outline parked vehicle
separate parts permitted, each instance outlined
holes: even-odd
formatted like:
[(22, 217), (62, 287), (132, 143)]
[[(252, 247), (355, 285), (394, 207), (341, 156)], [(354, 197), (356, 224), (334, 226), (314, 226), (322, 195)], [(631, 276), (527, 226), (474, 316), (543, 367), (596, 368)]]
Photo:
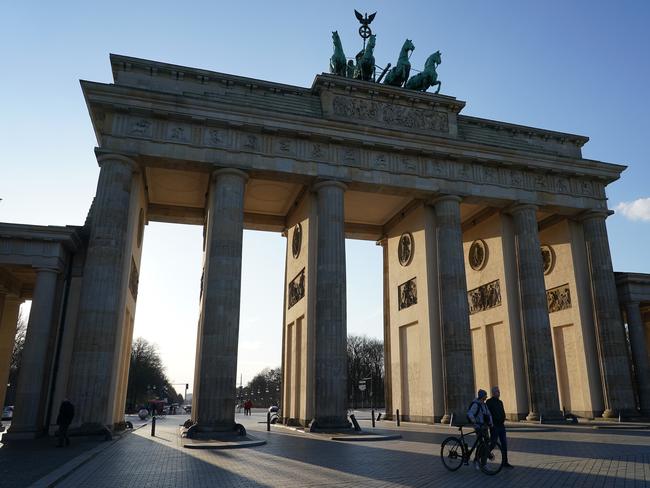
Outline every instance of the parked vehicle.
[(270, 421), (270, 423), (274, 424), (278, 422), (279, 420), (279, 415), (280, 411), (279, 406), (275, 405), (273, 405), (268, 408), (268, 413)]
[(2, 416), (1, 420), (12, 420), (13, 414), (14, 406), (7, 406), (3, 408)]

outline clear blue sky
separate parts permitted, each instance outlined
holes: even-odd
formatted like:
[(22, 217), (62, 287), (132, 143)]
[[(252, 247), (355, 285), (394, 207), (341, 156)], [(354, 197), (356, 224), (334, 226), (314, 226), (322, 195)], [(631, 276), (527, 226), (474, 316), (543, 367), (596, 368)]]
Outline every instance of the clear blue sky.
[[(620, 181), (608, 187), (610, 208), (621, 210), (608, 220), (614, 265), (617, 270), (650, 272), (647, 250), (650, 239), (650, 171), (648, 160), (650, 61), (650, 1), (552, 1), (538, 2), (504, 1), (404, 2), (164, 2), (13, 2), (2, 7), (0, 34), (0, 221), (44, 224), (82, 224), (95, 190), (98, 169), (92, 150), (96, 143), (79, 85), (79, 78), (111, 83), (110, 52), (310, 87), (315, 74), (326, 71), (331, 53), (331, 30), (338, 30), (348, 57), (360, 49), (353, 9), (378, 13), (372, 27), (377, 36), (377, 64), (394, 63), (404, 38), (412, 39), (416, 47), (410, 62), (420, 68), (427, 56), (439, 48), (444, 58), (439, 70), (443, 93), (466, 101), (465, 114), (590, 136), (591, 140), (583, 149), (586, 158), (630, 165)], [(146, 231), (136, 332), (158, 343), (173, 381), (191, 381), (196, 330), (201, 234), (197, 227), (151, 224)], [(280, 354), (284, 239), (277, 234), (245, 233), (240, 365), (245, 381), (264, 365), (280, 365)], [(349, 330), (381, 337), (381, 252), (373, 243), (348, 241), (348, 287), (355, 295), (349, 302)], [(164, 261), (169, 251), (179, 257), (172, 262)]]

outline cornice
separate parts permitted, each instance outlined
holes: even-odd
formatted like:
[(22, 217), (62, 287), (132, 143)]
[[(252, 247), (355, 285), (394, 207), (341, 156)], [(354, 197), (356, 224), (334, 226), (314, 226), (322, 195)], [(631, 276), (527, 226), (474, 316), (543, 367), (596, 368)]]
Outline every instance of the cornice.
[(58, 242), (62, 244), (70, 251), (75, 251), (80, 248), (82, 242), (78, 232), (81, 228), (76, 226), (47, 226), (23, 224), (5, 223), (0, 223), (0, 239), (38, 240), (50, 242)]

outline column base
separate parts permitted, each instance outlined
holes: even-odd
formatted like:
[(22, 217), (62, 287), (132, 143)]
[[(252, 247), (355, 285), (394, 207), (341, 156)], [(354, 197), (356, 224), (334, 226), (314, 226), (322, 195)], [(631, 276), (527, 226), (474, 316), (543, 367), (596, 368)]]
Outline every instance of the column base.
[(313, 419), (308, 429), (312, 432), (339, 430), (347, 430), (352, 429), (352, 425), (350, 421), (345, 417), (323, 417), (325, 418)]
[(565, 417), (560, 410), (555, 411), (550, 411), (539, 413), (535, 412), (531, 412), (526, 416), (525, 420), (529, 422), (540, 422), (544, 423), (548, 421), (548, 422), (552, 422), (563, 421)]
[(602, 413), (602, 417), (606, 419), (611, 419), (618, 418), (618, 414), (612, 409), (607, 409)]
[(528, 421), (539, 421), (540, 419), (540, 417), (538, 413), (534, 412), (529, 412), (528, 415), (526, 415), (525, 419)]
[(234, 422), (226, 424), (192, 424), (185, 432), (185, 436), (190, 439), (213, 440), (222, 440), (225, 438), (246, 436), (246, 430), (243, 425)]
[(71, 436), (102, 436), (106, 440), (111, 440), (113, 432), (108, 426), (97, 423), (91, 422), (93, 423), (84, 423), (77, 427), (70, 428), (67, 433)]

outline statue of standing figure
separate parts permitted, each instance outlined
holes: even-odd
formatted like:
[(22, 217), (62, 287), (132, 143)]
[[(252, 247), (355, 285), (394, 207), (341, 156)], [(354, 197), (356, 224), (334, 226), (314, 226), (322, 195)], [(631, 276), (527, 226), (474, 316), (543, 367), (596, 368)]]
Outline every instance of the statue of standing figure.
[(360, 51), (356, 56), (356, 64), (353, 78), (365, 81), (374, 81), (375, 75), (375, 66), (374, 49), (376, 41), (376, 37), (374, 34), (369, 37), (368, 42), (364, 50)]

